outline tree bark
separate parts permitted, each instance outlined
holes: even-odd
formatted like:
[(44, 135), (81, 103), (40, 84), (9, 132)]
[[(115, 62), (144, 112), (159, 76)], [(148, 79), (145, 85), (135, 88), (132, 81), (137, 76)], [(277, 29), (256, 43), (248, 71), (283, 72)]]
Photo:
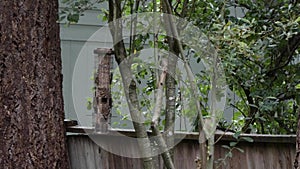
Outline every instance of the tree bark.
[[(183, 52), (183, 48), (179, 39), (179, 34), (177, 28), (177, 27), (174, 23), (172, 17), (168, 18), (170, 19), (166, 19), (166, 21), (170, 21), (165, 25), (169, 25), (170, 32), (170, 35), (172, 35), (174, 42), (174, 47), (175, 45), (179, 52), (179, 55), (183, 61), (184, 63), (184, 67), (187, 72), (187, 74), (190, 84), (191, 89), (195, 91), (196, 91), (196, 86), (193, 82), (195, 78), (191, 70), (185, 57)], [(203, 126), (204, 126), (204, 122), (201, 109), (201, 105), (199, 100), (196, 100), (197, 114), (198, 112), (199, 120), (198, 124), (199, 134), (199, 140), (200, 156), (197, 160), (198, 163), (200, 167), (205, 168), (206, 168), (207, 162), (207, 147), (206, 138)], [(164, 13), (171, 14), (172, 14), (172, 11), (171, 6), (168, 0), (163, 0), (162, 5), (163, 3), (163, 8)], [(193, 96), (196, 97), (196, 95)]]
[(171, 160), (174, 161), (174, 154), (173, 147), (175, 140), (174, 142), (175, 122), (175, 109), (176, 87), (175, 83), (176, 83), (175, 79), (175, 75), (177, 63), (177, 56), (178, 58), (180, 52), (176, 51), (176, 45), (175, 47), (174, 42), (175, 40), (169, 36), (168, 40), (169, 44), (170, 52), (168, 60), (168, 73), (166, 79), (166, 102), (165, 123), (165, 132), (167, 132), (166, 137), (166, 142), (170, 152), (171, 156)]
[(1, 0), (0, 5), (0, 104), (0, 164), (1, 168), (9, 169), (22, 168), (57, 168), (68, 169), (69, 165), (67, 152), (64, 119), (62, 90), (61, 57), (58, 18), (58, 2), (45, 0)]
[[(166, 143), (169, 149), (169, 153), (171, 154), (171, 160), (174, 161), (174, 152), (172, 147), (170, 146), (174, 145), (175, 115), (175, 102), (176, 94), (175, 75), (177, 63), (177, 61), (179, 57), (179, 50), (177, 45), (176, 47), (176, 39), (174, 33), (174, 29), (178, 29), (173, 27), (172, 26), (169, 22), (170, 22), (170, 17), (168, 16), (164, 16), (165, 28), (168, 36), (167, 37), (169, 49), (170, 52), (168, 58), (168, 73), (166, 77), (166, 97), (165, 128), (165, 132), (167, 132), (166, 137)], [(171, 4), (166, 1), (165, 0), (165, 5), (162, 5), (162, 8), (163, 12), (172, 15), (172, 13), (166, 8), (171, 8)]]
[(151, 144), (147, 134), (147, 131), (145, 127), (143, 117), (141, 113), (138, 100), (135, 81), (131, 79), (132, 73), (130, 67), (130, 60), (126, 59), (127, 55), (123, 39), (122, 29), (122, 25), (118, 19), (122, 18), (121, 9), (121, 0), (109, 0), (109, 25), (110, 31), (112, 35), (114, 44), (115, 56), (117, 62), (119, 66), (123, 84), (125, 88), (125, 94), (133, 123), (134, 128), (138, 139), (138, 145), (140, 149), (140, 152), (142, 156), (143, 164), (143, 169), (154, 169), (152, 154)]
[[(163, 57), (161, 66), (162, 68), (162, 73), (161, 73), (159, 81), (157, 85), (156, 100), (153, 116), (151, 124), (152, 133), (153, 133), (156, 139), (155, 139), (157, 143), (159, 148), (162, 152), (162, 155), (161, 153), (164, 162), (165, 168), (170, 169), (175, 169), (174, 163), (172, 159), (172, 156), (168, 148), (169, 147), (163, 137), (158, 128), (159, 128), (159, 123), (161, 114), (163, 95), (163, 90), (165, 85), (165, 81), (167, 76), (168, 68), (168, 62), (166, 58), (164, 58)], [(170, 134), (170, 137), (172, 137), (173, 139), (173, 134)], [(167, 136), (169, 136), (169, 135), (168, 133)], [(164, 126), (167, 127), (167, 125)]]

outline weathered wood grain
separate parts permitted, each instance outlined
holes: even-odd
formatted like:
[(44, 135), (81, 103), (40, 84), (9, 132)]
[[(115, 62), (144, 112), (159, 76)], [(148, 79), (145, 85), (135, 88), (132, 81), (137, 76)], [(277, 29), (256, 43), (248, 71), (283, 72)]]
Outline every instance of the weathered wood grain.
[[(287, 139), (284, 143), (283, 136), (280, 136), (279, 142), (266, 142), (259, 139), (253, 141), (253, 143), (245, 142), (240, 142), (236, 147), (243, 149), (244, 153), (242, 153), (236, 150), (233, 150), (233, 157), (225, 160), (225, 164), (219, 166), (219, 169), (292, 169), (295, 151), (295, 143), (291, 142)], [(86, 135), (68, 135), (68, 142), (71, 165), (73, 169), (83, 169), (81, 168), (90, 169), (142, 169), (142, 161), (137, 158), (122, 157), (108, 152), (104, 150), (96, 144)], [(175, 167), (178, 169), (192, 169), (196, 168), (195, 160), (199, 153), (198, 140), (189, 138), (182, 140), (174, 149)], [(132, 142), (123, 141), (121, 136), (118, 140), (119, 136), (111, 135), (100, 135), (105, 140), (113, 137), (119, 142), (115, 142), (115, 146), (119, 146), (121, 151), (129, 151), (126, 153), (134, 153), (137, 147), (136, 143)], [(227, 151), (222, 145), (229, 145), (228, 136), (227, 138), (218, 142), (215, 148), (215, 158), (218, 159), (224, 158)], [(159, 169), (163, 169), (163, 162), (161, 158), (154, 158), (157, 162), (156, 167)], [(110, 146), (114, 146), (110, 141)]]

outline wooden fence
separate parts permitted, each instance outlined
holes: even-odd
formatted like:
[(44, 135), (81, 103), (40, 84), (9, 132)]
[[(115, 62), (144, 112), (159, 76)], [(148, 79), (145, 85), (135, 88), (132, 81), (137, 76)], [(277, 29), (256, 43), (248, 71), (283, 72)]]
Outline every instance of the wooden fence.
[[(137, 144), (135, 141), (129, 141), (113, 132), (108, 134), (84, 134), (68, 135), (68, 140), (69, 152), (72, 169), (142, 169), (142, 164), (140, 159), (136, 158), (132, 158), (116, 155), (109, 152), (113, 152), (117, 154), (131, 154), (133, 157), (136, 152)], [(225, 158), (225, 163), (218, 163), (216, 168), (225, 169), (292, 169), (295, 151), (295, 136), (293, 135), (276, 136), (268, 135), (242, 135), (253, 137), (254, 142), (251, 143), (243, 141), (239, 142), (236, 147), (241, 149), (245, 152), (241, 152), (236, 149), (232, 151), (232, 158)], [(174, 151), (175, 165), (177, 169), (195, 169), (196, 167), (195, 159), (198, 157), (199, 149), (197, 138), (198, 138), (197, 133), (182, 133), (177, 136), (183, 135), (186, 137), (176, 145)], [(224, 146), (235, 140), (229, 132), (225, 134), (220, 132), (216, 134), (216, 138), (222, 136), (219, 142), (216, 143), (215, 152), (215, 158), (216, 160), (224, 158), (228, 152), (228, 151)], [(73, 126), (66, 129), (70, 132), (82, 133), (85, 132), (89, 133), (93, 129)], [(158, 169), (163, 169), (163, 160), (159, 157), (155, 158)], [(118, 133), (123, 135), (132, 136), (135, 134), (131, 131), (119, 131)], [(97, 144), (92, 140), (100, 140)]]

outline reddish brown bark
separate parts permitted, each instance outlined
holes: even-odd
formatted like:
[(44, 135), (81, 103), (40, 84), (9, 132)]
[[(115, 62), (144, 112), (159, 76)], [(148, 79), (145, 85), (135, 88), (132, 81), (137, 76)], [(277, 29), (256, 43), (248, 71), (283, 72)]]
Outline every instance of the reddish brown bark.
[(67, 169), (69, 166), (67, 155), (65, 130), (63, 124), (64, 117), (62, 91), (62, 83), (59, 26), (57, 20), (58, 2), (45, 0), (1, 0), (0, 3), (0, 164), (1, 168), (9, 169), (24, 168), (52, 168)]

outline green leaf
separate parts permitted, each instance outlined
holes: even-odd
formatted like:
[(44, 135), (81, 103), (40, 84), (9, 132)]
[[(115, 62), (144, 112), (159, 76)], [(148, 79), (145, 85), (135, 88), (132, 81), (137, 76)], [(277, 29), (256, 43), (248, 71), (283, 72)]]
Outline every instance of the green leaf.
[(250, 107), (253, 107), (258, 109), (258, 106), (254, 104), (249, 104)]
[(66, 17), (65, 15), (64, 15), (60, 17), (59, 20), (60, 21), (64, 20)]
[(265, 98), (270, 99), (276, 100), (278, 98), (271, 96)]
[(244, 140), (248, 142), (253, 142), (254, 140), (250, 137), (241, 137), (240, 139)]
[(239, 135), (240, 137), (241, 131), (237, 131), (239, 132), (234, 133), (233, 137), (236, 139), (238, 139)]
[(92, 108), (92, 104), (89, 103), (91, 102), (88, 102), (87, 107), (88, 110), (91, 110)]
[(248, 20), (244, 18), (240, 18), (239, 20), (246, 23), (250, 24), (251, 22)]
[(86, 107), (87, 105), (87, 110), (91, 110), (92, 108), (93, 103), (93, 99), (89, 97), (85, 99), (87, 99)]
[(149, 45), (150, 47), (154, 47), (154, 42), (150, 40), (149, 41)]
[(71, 13), (67, 16), (67, 20), (72, 23), (77, 23), (79, 19), (79, 14), (78, 13), (72, 14)]
[(121, 123), (115, 121), (114, 123), (113, 121), (113, 126), (117, 126)]
[(128, 114), (127, 114), (123, 116), (121, 120), (124, 121), (124, 120), (128, 120), (129, 116)]
[(294, 21), (296, 22), (300, 22), (300, 16)]
[(246, 43), (242, 42), (238, 42), (238, 44), (239, 44), (241, 48), (247, 48), (248, 46)]
[(300, 89), (300, 83), (295, 86), (296, 89)]
[(231, 148), (230, 147), (226, 145), (222, 145), (223, 148), (230, 150)]
[(265, 121), (267, 120), (263, 117), (258, 117), (261, 121)]
[(230, 159), (232, 156), (232, 152), (228, 152), (227, 155)]
[(230, 142), (230, 147), (233, 147), (237, 145), (237, 142)]
[(244, 150), (240, 148), (236, 148), (238, 147), (234, 148), (237, 149), (239, 152), (244, 153)]

